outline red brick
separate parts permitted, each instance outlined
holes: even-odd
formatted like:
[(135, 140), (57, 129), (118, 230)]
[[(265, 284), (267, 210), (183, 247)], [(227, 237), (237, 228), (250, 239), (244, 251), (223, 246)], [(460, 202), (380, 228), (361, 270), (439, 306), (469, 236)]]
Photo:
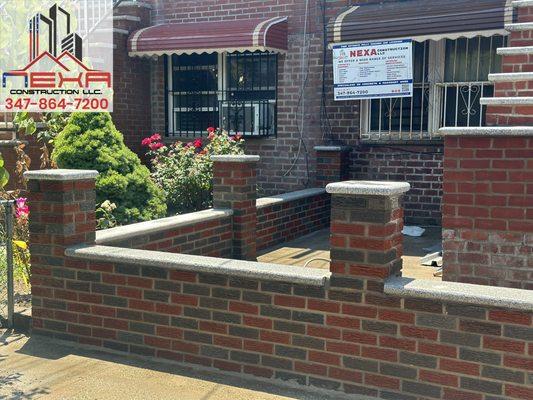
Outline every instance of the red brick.
[(469, 375), (479, 376), (480, 372), (480, 365), (476, 363), (456, 360), (449, 359), (445, 358), (441, 358), (439, 361), (439, 368), (442, 370), (460, 373), (462, 374)]
[(504, 352), (509, 352), (523, 354), (525, 351), (525, 343), (508, 339), (498, 338), (497, 337), (485, 336), (483, 339), (483, 347), (489, 349), (496, 350)]
[(490, 320), (506, 323), (519, 324), (526, 325), (530, 325), (532, 320), (532, 315), (525, 313), (516, 311), (498, 310), (490, 310), (488, 315)]
[(371, 386), (380, 387), (390, 389), (394, 389), (398, 390), (400, 386), (400, 380), (396, 378), (392, 378), (387, 376), (365, 373), (364, 376), (364, 383)]
[(421, 369), (419, 373), (419, 377), (421, 381), (433, 383), (445, 386), (458, 387), (459, 381), (459, 377), (455, 375), (447, 374), (434, 371), (426, 370)]

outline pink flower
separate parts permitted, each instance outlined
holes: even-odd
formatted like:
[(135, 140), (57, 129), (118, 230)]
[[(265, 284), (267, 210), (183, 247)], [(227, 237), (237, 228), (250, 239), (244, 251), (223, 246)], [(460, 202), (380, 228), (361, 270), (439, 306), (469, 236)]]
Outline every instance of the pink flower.
[(149, 146), (152, 142), (152, 138), (150, 137), (148, 138), (144, 138), (141, 143), (143, 147), (144, 146)]
[(215, 128), (211, 127), (208, 127), (207, 130), (208, 134), (209, 132), (210, 134), (215, 132)]
[(153, 141), (160, 141), (161, 139), (161, 135), (157, 133), (154, 134), (149, 138)]
[(194, 145), (192, 144), (194, 143), (190, 142), (186, 144), (185, 147), (186, 148), (192, 147)]
[(27, 216), (29, 213), (29, 208), (26, 204), (27, 198), (21, 198), (23, 197), (16, 199), (16, 218), (18, 218), (22, 216)]
[(154, 151), (166, 146), (163, 143), (159, 142), (157, 143), (151, 143), (149, 146), (150, 150)]
[(202, 147), (202, 141), (201, 139), (197, 139), (193, 142), (193, 146), (198, 149), (198, 148)]
[(242, 135), (239, 131), (235, 136), (235, 140), (237, 141), (241, 140), (242, 136)]
[(208, 134), (208, 138), (209, 140), (213, 140), (215, 137), (216, 136), (214, 131), (213, 131)]

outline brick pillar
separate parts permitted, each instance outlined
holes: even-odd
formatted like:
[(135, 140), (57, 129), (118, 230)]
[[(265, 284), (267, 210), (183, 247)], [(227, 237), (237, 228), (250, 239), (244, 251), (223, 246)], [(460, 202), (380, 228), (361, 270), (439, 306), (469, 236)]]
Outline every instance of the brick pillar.
[(349, 156), (350, 148), (345, 146), (315, 146), (314, 149), (316, 152), (316, 183), (317, 187), (324, 187), (329, 183), (342, 181), (348, 179), (349, 173)]
[(331, 235), (330, 239), (331, 255), (330, 269), (337, 281), (342, 276), (367, 280), (382, 281), (390, 276), (401, 276), (402, 258), (403, 250), (402, 246), (403, 210), (400, 205), (400, 198), (402, 194), (410, 189), (410, 184), (401, 182), (359, 181), (347, 181), (329, 184), (326, 188), (327, 192), (332, 194), (331, 215)]
[(213, 188), (214, 208), (224, 208), (233, 210), (233, 257), (237, 259), (256, 261), (256, 236), (257, 214), (256, 204), (257, 192), (257, 164), (260, 156), (246, 155), (221, 155), (212, 157), (214, 164), (214, 175)]
[(54, 300), (59, 296), (58, 291), (65, 295), (64, 283), (61, 279), (65, 265), (64, 248), (78, 244), (93, 244), (95, 240), (95, 177), (99, 174), (95, 171), (81, 170), (57, 170), (26, 171), (25, 176), (28, 180), (28, 204), (30, 209), (29, 220), (30, 245), (32, 272), (31, 278), (32, 294), (32, 322), (35, 329), (42, 328), (42, 317), (54, 312)]
[(444, 174), (443, 183), (443, 280), (486, 285), (533, 289), (533, 160), (533, 127), (487, 127), (483, 128), (449, 128), (445, 130)]

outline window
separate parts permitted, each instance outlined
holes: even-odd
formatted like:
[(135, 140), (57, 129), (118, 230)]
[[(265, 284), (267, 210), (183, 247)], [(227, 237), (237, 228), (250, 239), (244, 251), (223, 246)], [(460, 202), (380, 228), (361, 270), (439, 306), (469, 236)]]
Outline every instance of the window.
[(362, 102), (362, 114), (361, 123), (362, 139), (367, 141), (426, 140), (439, 138), (438, 129), (447, 126), (482, 126), (485, 122), (486, 107), (479, 104), (480, 97), (492, 97), (494, 89), (493, 83), (488, 81), (489, 73), (499, 72), (501, 68), (500, 58), (496, 53), (496, 48), (504, 46), (504, 36), (464, 38), (453, 40), (448, 39), (439, 41), (413, 42), (413, 97), (377, 99)]
[(219, 126), (232, 133), (239, 132), (246, 136), (270, 136), (276, 134), (277, 64), (277, 55), (272, 53), (247, 52), (230, 54), (173, 55), (170, 59), (167, 78), (168, 98), (168, 134), (186, 137), (194, 137), (205, 135), (206, 128), (210, 126)]

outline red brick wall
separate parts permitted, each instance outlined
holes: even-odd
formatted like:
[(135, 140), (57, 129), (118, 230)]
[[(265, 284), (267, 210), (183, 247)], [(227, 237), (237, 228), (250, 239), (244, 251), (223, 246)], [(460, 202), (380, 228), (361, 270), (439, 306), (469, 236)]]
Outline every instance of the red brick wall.
[(389, 399), (425, 399), (429, 398), (481, 400), (493, 395), (513, 399), (530, 399), (533, 395), (527, 376), (531, 366), (532, 313), (479, 306), (386, 296), (376, 289), (364, 290), (354, 280), (352, 288), (327, 290), (288, 283), (263, 281), (181, 271), (177, 269), (65, 259), (63, 264), (37, 269), (33, 278), (33, 333), (145, 356), (153, 356), (269, 378), (295, 381), (300, 384)]
[(258, 250), (268, 248), (280, 243), (286, 242), (311, 233), (329, 227), (330, 200), (328, 194), (324, 193), (322, 194), (260, 207), (257, 208), (257, 223), (256, 238)]
[(497, 286), (507, 286), (533, 289), (533, 150), (533, 137), (475, 137), (462, 136), (445, 138), (443, 216), (444, 280), (465, 282)]
[[(151, 123), (151, 76), (150, 62), (148, 58), (129, 57), (127, 50), (127, 41), (128, 35), (113, 33), (115, 47), (113, 57), (113, 81), (114, 97), (112, 118), (117, 128), (124, 136), (125, 142), (132, 150), (141, 154), (141, 139), (152, 134)], [(114, 21), (114, 27), (132, 32), (136, 30), (149, 25), (150, 21), (149, 10), (141, 7), (120, 7), (114, 10), (114, 15), (122, 15), (135, 16), (141, 18), (141, 22), (129, 21)]]
[(354, 165), (353, 176), (357, 179), (401, 181), (408, 181), (411, 185), (411, 190), (403, 197), (406, 223), (420, 225), (441, 225), (442, 171), (443, 145), (429, 146), (382, 146), (361, 144), (354, 152)]
[(232, 220), (230, 216), (221, 218), (179, 227), (180, 228), (162, 229), (152, 233), (136, 235), (127, 239), (98, 241), (99, 244), (110, 246), (126, 248), (163, 251), (167, 252), (200, 255), (218, 257), (227, 257), (231, 256), (232, 248)]

